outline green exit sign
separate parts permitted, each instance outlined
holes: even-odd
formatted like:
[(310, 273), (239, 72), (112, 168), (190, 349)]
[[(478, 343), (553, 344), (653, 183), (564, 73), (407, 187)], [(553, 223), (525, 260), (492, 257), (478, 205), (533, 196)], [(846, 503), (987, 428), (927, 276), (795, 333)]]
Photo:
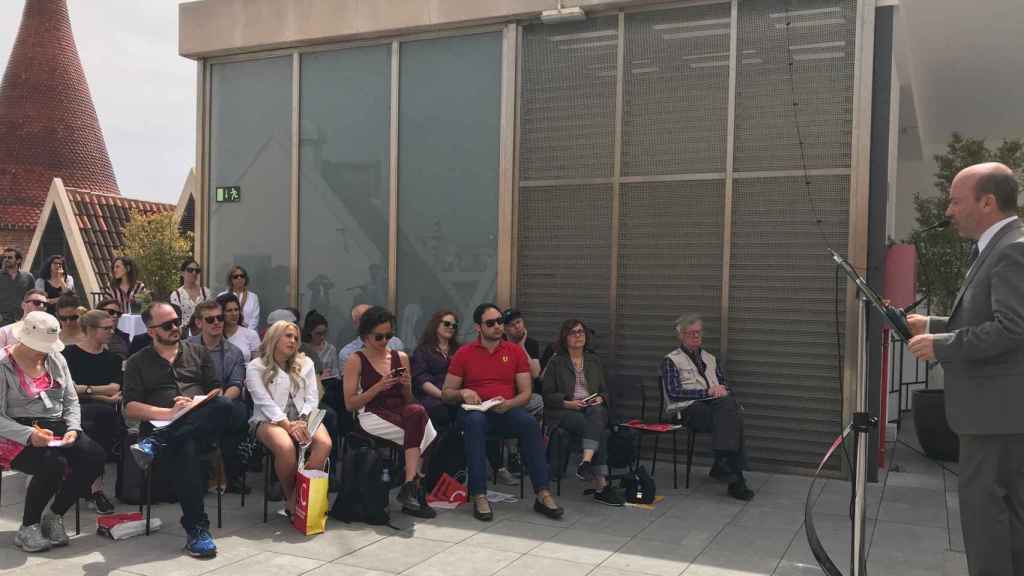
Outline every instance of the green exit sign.
[(217, 203), (233, 202), (236, 203), (241, 201), (241, 188), (238, 186), (230, 186), (226, 187), (216, 187), (215, 192), (215, 199)]

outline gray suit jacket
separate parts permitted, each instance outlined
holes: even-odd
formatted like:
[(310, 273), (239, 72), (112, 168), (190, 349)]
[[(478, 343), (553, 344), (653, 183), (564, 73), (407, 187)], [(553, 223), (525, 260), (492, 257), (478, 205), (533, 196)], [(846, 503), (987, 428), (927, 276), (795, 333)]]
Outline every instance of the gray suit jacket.
[(1024, 224), (1017, 218), (998, 231), (974, 263), (954, 303), (950, 317), (929, 317), (929, 331), (936, 335), (934, 343), (935, 356), (944, 368), (947, 418), (952, 429), (959, 434), (976, 435), (1024, 434)]

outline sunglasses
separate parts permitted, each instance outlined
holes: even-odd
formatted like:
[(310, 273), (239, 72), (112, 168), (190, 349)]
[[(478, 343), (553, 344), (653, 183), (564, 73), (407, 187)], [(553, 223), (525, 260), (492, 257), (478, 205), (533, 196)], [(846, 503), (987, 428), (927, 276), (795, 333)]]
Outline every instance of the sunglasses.
[(181, 326), (181, 322), (180, 318), (175, 318), (157, 325), (151, 325), (147, 327), (152, 328), (157, 328), (161, 329), (165, 331), (170, 331)]
[(61, 315), (57, 317), (61, 322), (75, 322), (79, 320), (79, 315), (73, 315), (65, 316)]
[(29, 300), (25, 300), (24, 303), (28, 304), (37, 308), (43, 308), (46, 304), (46, 300), (42, 299), (31, 299)]
[(203, 319), (207, 324), (222, 323), (225, 321), (225, 314), (220, 314), (218, 315), (212, 315), (204, 317)]
[(496, 318), (494, 319), (486, 320), (482, 322), (487, 328), (493, 327), (496, 325), (503, 325), (504, 321), (503, 318)]
[(459, 326), (459, 324), (457, 321), (453, 322), (445, 320), (442, 320), (441, 324), (445, 327), (457, 330)]
[(246, 277), (245, 275), (241, 274), (233, 274), (232, 276), (231, 274), (231, 279), (245, 279)]
[(118, 317), (122, 315), (121, 311), (117, 309), (107, 308), (102, 309), (102, 310), (112, 317)]
[(384, 334), (378, 333), (372, 333), (373, 339), (379, 342), (381, 341), (388, 340), (392, 339), (394, 337), (394, 333), (389, 332)]
[(202, 268), (198, 267), (186, 267), (185, 270), (186, 272), (195, 273), (200, 273)]

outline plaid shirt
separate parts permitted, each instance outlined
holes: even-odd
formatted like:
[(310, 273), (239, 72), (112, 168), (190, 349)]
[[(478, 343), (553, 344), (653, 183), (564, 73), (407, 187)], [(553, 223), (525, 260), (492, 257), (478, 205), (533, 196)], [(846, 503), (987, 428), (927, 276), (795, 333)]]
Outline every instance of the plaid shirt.
[[(682, 347), (683, 352), (687, 355), (697, 368), (705, 383), (705, 389), (687, 389), (682, 387), (679, 378), (679, 372), (674, 362), (668, 357), (664, 358), (661, 365), (661, 377), (667, 397), (674, 402), (680, 402), (701, 399), (707, 397), (707, 387), (706, 366), (700, 353), (700, 349), (692, 352)], [(720, 362), (716, 367), (716, 376), (720, 385), (725, 387), (726, 383)]]

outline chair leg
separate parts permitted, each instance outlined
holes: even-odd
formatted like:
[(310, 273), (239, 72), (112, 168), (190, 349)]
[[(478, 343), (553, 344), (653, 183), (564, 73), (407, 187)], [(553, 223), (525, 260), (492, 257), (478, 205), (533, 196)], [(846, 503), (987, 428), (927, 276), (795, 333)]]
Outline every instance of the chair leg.
[(244, 466), (241, 476), (241, 500), (240, 507), (243, 508), (245, 507), (246, 494), (247, 488), (247, 471)]
[(658, 447), (660, 436), (659, 434), (654, 434), (654, 447), (652, 455), (652, 460), (650, 473), (652, 477), (655, 472), (656, 464), (658, 456)]
[(522, 460), (522, 453), (521, 444), (519, 445), (520, 465), (520, 469), (519, 473), (520, 479), (520, 500), (525, 499), (525, 464)]
[(146, 471), (145, 478), (146, 482), (145, 497), (145, 532), (146, 536), (149, 536), (151, 531), (151, 484), (152, 478), (151, 469)]
[(263, 508), (263, 522), (267, 524), (268, 518), (268, 513), (269, 493), (271, 482), (271, 458), (268, 450), (264, 457), (264, 485)]
[(672, 430), (672, 453), (673, 475), (673, 489), (678, 489), (677, 466), (677, 430)]
[(220, 529), (222, 528), (222, 500), (223, 492), (219, 485), (218, 485), (216, 489), (217, 505), (217, 528)]
[(686, 488), (689, 489), (690, 487), (691, 470), (695, 446), (695, 432), (689, 429), (688, 434), (687, 461), (686, 478)]
[(76, 536), (81, 534), (80, 513), (80, 498), (76, 498), (75, 505), (75, 516)]

